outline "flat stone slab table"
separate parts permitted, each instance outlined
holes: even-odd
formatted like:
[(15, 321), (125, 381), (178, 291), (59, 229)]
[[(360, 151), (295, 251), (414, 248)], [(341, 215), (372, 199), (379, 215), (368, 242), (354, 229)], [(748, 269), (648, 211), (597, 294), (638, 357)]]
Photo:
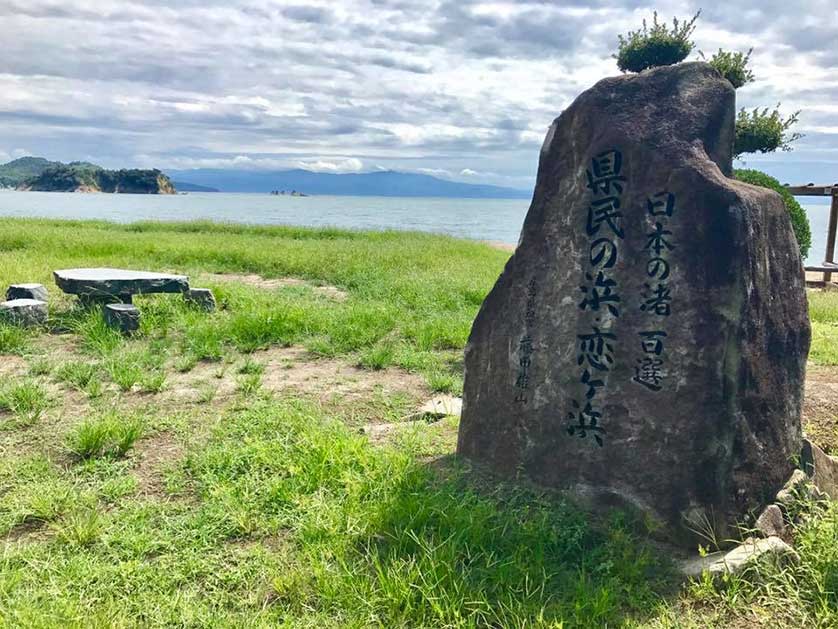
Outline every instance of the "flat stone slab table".
[(95, 301), (118, 300), (123, 303), (132, 303), (132, 295), (155, 293), (183, 293), (189, 289), (188, 276), (142, 271), (108, 268), (79, 268), (54, 271), (55, 283), (65, 293), (78, 295), (80, 298)]

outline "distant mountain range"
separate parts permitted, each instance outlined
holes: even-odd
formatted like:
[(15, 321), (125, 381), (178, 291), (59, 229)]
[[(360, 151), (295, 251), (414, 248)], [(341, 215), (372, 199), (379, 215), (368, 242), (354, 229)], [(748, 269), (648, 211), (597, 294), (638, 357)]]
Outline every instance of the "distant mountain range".
[(175, 194), (175, 189), (167, 176), (157, 169), (131, 169), (109, 170), (90, 162), (73, 162), (66, 164), (35, 157), (25, 157), (0, 165), (0, 186), (26, 191), (69, 192), (94, 192), (148, 194)]
[(248, 192), (295, 191), (311, 195), (380, 196), (484, 198), (530, 198), (531, 191), (488, 185), (480, 185), (456, 182), (440, 179), (429, 175), (391, 171), (343, 174), (313, 172), (300, 169), (276, 171), (258, 171), (215, 169), (195, 169), (191, 170), (170, 170), (166, 172), (176, 183), (178, 190), (187, 190), (183, 184), (211, 187), (224, 192)]
[(182, 181), (172, 181), (173, 186), (174, 185), (178, 192), (203, 192), (208, 193), (221, 192), (218, 188), (208, 186), (204, 186)]

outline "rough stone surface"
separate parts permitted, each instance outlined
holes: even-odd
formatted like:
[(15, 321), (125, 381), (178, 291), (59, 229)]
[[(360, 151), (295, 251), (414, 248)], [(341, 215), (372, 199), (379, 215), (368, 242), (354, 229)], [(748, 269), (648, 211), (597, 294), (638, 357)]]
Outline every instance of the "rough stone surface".
[(770, 504), (756, 520), (755, 527), (764, 537), (769, 537), (776, 536), (788, 542), (788, 532), (782, 510), (775, 504)]
[(796, 501), (802, 498), (805, 499), (811, 496), (811, 486), (809, 477), (800, 469), (794, 469), (791, 475), (775, 497), (775, 502), (784, 507), (788, 507)]
[(804, 471), (812, 481), (816, 488), (834, 500), (838, 500), (838, 458), (828, 455), (816, 445), (804, 438), (801, 458)]
[(46, 302), (48, 301), (48, 294), (47, 290), (42, 284), (32, 283), (26, 283), (22, 284), (14, 284), (9, 287), (6, 292), (6, 300), (25, 299), (31, 299)]
[(477, 316), (466, 348), (464, 401), (457, 452), (509, 476), (522, 469), (541, 484), (571, 490), (597, 506), (635, 506), (662, 524), (661, 535), (692, 548), (701, 538), (694, 531), (712, 527), (719, 539), (734, 537), (736, 523), (765, 506), (790, 475), (801, 444), (800, 412), (810, 332), (801, 261), (787, 213), (778, 194), (730, 180), (735, 109), (733, 87), (706, 63), (687, 63), (603, 80), (575, 100), (552, 125), (543, 144), (535, 192), (517, 248)]
[(58, 270), (54, 272), (55, 281), (59, 288), (66, 293), (93, 298), (105, 299), (116, 297), (130, 303), (130, 295), (154, 293), (181, 293), (189, 288), (187, 276), (140, 271), (106, 268), (80, 268), (74, 269)]
[(799, 557), (795, 551), (780, 538), (772, 536), (764, 539), (756, 538), (749, 538), (740, 545), (728, 552), (721, 558), (710, 565), (708, 569), (711, 575), (721, 575), (726, 573), (735, 574), (740, 574), (750, 567), (761, 561), (774, 561), (782, 565), (799, 562)]
[(34, 326), (43, 324), (46, 322), (48, 315), (47, 303), (41, 300), (29, 299), (14, 299), (0, 303), (0, 318), (10, 323), (22, 326)]
[(139, 329), (140, 317), (140, 313), (136, 306), (129, 304), (106, 304), (103, 311), (105, 319), (108, 325), (119, 330), (124, 333), (131, 333)]
[(189, 288), (184, 293), (184, 299), (189, 303), (208, 312), (212, 312), (217, 308), (217, 303), (213, 291), (207, 288)]

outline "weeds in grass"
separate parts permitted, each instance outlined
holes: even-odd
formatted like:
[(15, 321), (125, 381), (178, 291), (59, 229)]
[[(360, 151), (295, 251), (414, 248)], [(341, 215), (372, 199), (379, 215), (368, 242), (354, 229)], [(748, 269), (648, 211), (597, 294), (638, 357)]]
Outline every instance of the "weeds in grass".
[(254, 373), (241, 376), (237, 379), (237, 390), (242, 396), (249, 397), (259, 392), (262, 386), (262, 379), (260, 373)]
[(265, 367), (263, 363), (253, 360), (251, 356), (247, 356), (242, 364), (237, 370), (237, 374), (248, 375), (260, 375), (264, 373)]
[(74, 361), (62, 364), (57, 370), (55, 374), (57, 379), (70, 385), (78, 390), (85, 390), (91, 381), (95, 378), (101, 369), (98, 364), (87, 362)]
[(26, 488), (25, 493), (12, 496), (7, 506), (20, 524), (33, 521), (40, 522), (48, 522), (57, 518), (71, 506), (76, 497), (72, 487), (65, 481), (55, 478), (50, 478), (30, 483)]
[(67, 321), (67, 326), (82, 338), (82, 347), (87, 351), (98, 356), (105, 356), (112, 353), (121, 346), (124, 340), (120, 333), (107, 325), (104, 321), (100, 307), (79, 310), (67, 315), (71, 318)]
[(88, 381), (87, 385), (85, 386), (84, 391), (88, 398), (92, 399), (96, 399), (102, 396), (104, 392), (104, 386), (102, 381), (97, 377), (95, 377)]
[(141, 391), (148, 393), (159, 393), (166, 387), (166, 373), (162, 370), (145, 373), (140, 379), (139, 384)]
[(455, 393), (458, 389), (458, 381), (455, 375), (451, 373), (443, 371), (435, 371), (428, 374), (426, 377), (429, 387), (435, 392), (450, 393)]
[(186, 354), (176, 359), (174, 366), (175, 370), (180, 373), (187, 373), (193, 370), (196, 366), (198, 362), (197, 357), (191, 354)]
[(359, 355), (358, 365), (364, 368), (374, 370), (381, 370), (393, 364), (395, 353), (392, 343), (385, 342), (381, 342), (376, 345), (362, 350)]
[(101, 416), (85, 420), (72, 429), (67, 438), (67, 447), (76, 456), (81, 459), (104, 458), (120, 458), (125, 455), (142, 435), (144, 428), (144, 422), (136, 417), (123, 417), (114, 412), (109, 412)]
[(103, 528), (102, 517), (94, 506), (87, 506), (77, 508), (67, 513), (57, 522), (51, 526), (60, 542), (68, 545), (78, 547), (87, 547), (96, 542)]
[(44, 386), (34, 380), (29, 379), (7, 385), (0, 390), (0, 409), (13, 413), (19, 421), (28, 424), (37, 421), (50, 404), (50, 397)]
[(29, 367), (29, 376), (45, 376), (50, 374), (52, 370), (52, 362), (48, 359), (40, 357), (31, 360)]
[(217, 393), (218, 389), (218, 385), (213, 385), (208, 383), (204, 385), (199, 388), (199, 392), (197, 400), (200, 403), (208, 403), (212, 401), (215, 397)]
[(0, 354), (20, 354), (27, 350), (30, 346), (31, 334), (21, 327), (2, 322), (0, 322)]

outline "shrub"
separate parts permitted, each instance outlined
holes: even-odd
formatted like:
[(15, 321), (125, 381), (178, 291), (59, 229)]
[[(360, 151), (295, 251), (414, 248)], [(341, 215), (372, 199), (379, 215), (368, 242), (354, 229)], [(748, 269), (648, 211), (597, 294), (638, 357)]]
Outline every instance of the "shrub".
[(790, 128), (798, 121), (799, 111), (794, 113), (785, 119), (779, 114), (779, 105), (771, 112), (766, 108), (761, 110), (757, 108), (750, 112), (743, 108), (737, 116), (735, 128), (734, 155), (738, 156), (744, 153), (768, 153), (778, 150), (791, 151), (791, 143), (802, 137), (799, 133), (786, 134)]
[(774, 190), (780, 194), (789, 213), (794, 233), (803, 258), (807, 257), (811, 244), (811, 233), (808, 218), (804, 210), (790, 192), (776, 179), (760, 171), (749, 169), (735, 170), (734, 177), (740, 181), (750, 184)]
[[(707, 62), (712, 66), (737, 89), (754, 80), (753, 72), (747, 66), (753, 49), (749, 49), (747, 53), (737, 52), (730, 52), (720, 49)], [(703, 53), (700, 53), (703, 59)]]
[(638, 72), (653, 67), (676, 64), (684, 60), (693, 51), (694, 43), (689, 39), (695, 29), (695, 23), (700, 15), (700, 11), (688, 21), (679, 22), (677, 18), (673, 18), (673, 25), (671, 29), (664, 23), (658, 23), (657, 12), (654, 13), (651, 29), (644, 19), (642, 29), (631, 31), (625, 36), (619, 35), (618, 53), (614, 56), (621, 71), (626, 72)]

